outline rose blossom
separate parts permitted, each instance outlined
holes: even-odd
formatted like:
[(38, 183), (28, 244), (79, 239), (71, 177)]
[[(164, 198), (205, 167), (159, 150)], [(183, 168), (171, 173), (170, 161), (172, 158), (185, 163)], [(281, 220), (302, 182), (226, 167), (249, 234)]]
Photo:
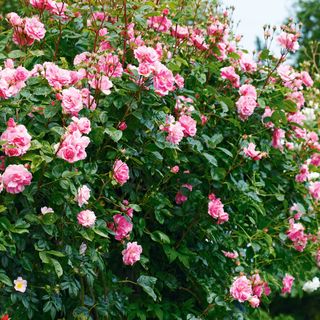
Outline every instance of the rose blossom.
[(109, 223), (107, 224), (108, 228), (115, 232), (115, 239), (119, 241), (123, 240), (123, 239), (128, 237), (133, 228), (133, 224), (131, 223), (131, 219), (120, 214), (118, 214), (113, 216), (113, 221), (115, 222)]
[(314, 199), (319, 200), (320, 198), (320, 182), (318, 181), (314, 182), (311, 182), (309, 186), (309, 192), (312, 196)]
[(25, 18), (25, 25), (24, 30), (28, 37), (35, 40), (39, 41), (45, 37), (46, 29), (45, 31), (44, 24), (39, 21), (38, 17), (33, 17), (31, 18)]
[(85, 227), (91, 227), (95, 224), (96, 218), (96, 216), (94, 212), (90, 210), (85, 210), (78, 213), (77, 218), (79, 224)]
[(41, 214), (44, 215), (48, 213), (54, 213), (54, 210), (50, 207), (45, 207), (47, 206), (41, 208)]
[(126, 183), (129, 178), (129, 169), (126, 163), (125, 163), (120, 160), (116, 160), (113, 167), (113, 177), (116, 181), (118, 183), (122, 186), (125, 182)]
[(14, 279), (14, 283), (15, 287), (14, 285), (15, 290), (20, 292), (23, 293), (26, 291), (27, 287), (27, 281), (22, 278), (23, 277), (18, 277), (15, 281)]
[(142, 247), (135, 242), (128, 242), (126, 247), (127, 248), (122, 251), (123, 259), (123, 261), (125, 265), (132, 265), (136, 262), (140, 260), (140, 255), (142, 252)]
[(177, 166), (173, 166), (170, 170), (171, 172), (175, 174), (179, 172), (179, 166), (175, 165)]
[(3, 150), (7, 156), (20, 156), (26, 153), (29, 148), (30, 148), (31, 144), (31, 137), (28, 133), (27, 128), (23, 125), (17, 125), (11, 117), (7, 123), (7, 128), (0, 137), (0, 140), (4, 142), (3, 145)]
[(254, 160), (261, 160), (265, 155), (266, 157), (266, 153), (258, 151), (255, 150), (256, 146), (254, 143), (249, 143), (248, 146), (243, 148), (243, 151), (246, 156), (249, 157)]
[(84, 186), (78, 188), (77, 194), (75, 198), (75, 201), (77, 201), (79, 206), (80, 207), (81, 207), (85, 204), (88, 204), (88, 201), (90, 197), (90, 193), (91, 191), (86, 185), (82, 185)]
[(215, 198), (217, 197), (213, 194), (210, 194), (208, 197), (210, 201), (209, 200), (208, 207), (208, 213), (212, 218), (217, 219), (218, 219), (217, 223), (220, 224), (221, 224), (229, 220), (229, 215), (224, 210), (224, 206), (219, 198)]
[(236, 74), (235, 69), (233, 66), (228, 66), (230, 67), (225, 67), (221, 69), (221, 77), (222, 79), (226, 79), (230, 81), (231, 82), (233, 87), (238, 88), (240, 85), (240, 79), (239, 75)]
[(8, 193), (16, 194), (21, 192), (26, 188), (24, 187), (31, 184), (32, 177), (32, 174), (22, 165), (9, 165), (5, 170), (2, 176), (3, 185)]
[(257, 103), (254, 97), (250, 95), (245, 95), (247, 96), (241, 96), (236, 103), (237, 109), (237, 111), (241, 120), (247, 120), (249, 116), (251, 116), (254, 112), (255, 108), (257, 107)]
[(232, 297), (240, 302), (244, 302), (248, 300), (252, 297), (252, 288), (250, 280), (245, 276), (240, 276), (236, 278), (235, 279), (230, 289), (230, 293)]
[(62, 106), (63, 110), (66, 114), (70, 114), (74, 116), (78, 115), (79, 111), (83, 109), (83, 104), (81, 91), (73, 87), (70, 87), (72, 88), (62, 90)]
[(292, 275), (286, 274), (282, 281), (283, 286), (282, 291), (283, 294), (288, 293), (290, 293), (292, 288), (293, 283), (295, 278)]
[(187, 115), (183, 115), (179, 118), (179, 122), (183, 128), (184, 136), (191, 136), (191, 137), (195, 136), (197, 130), (196, 127), (196, 121), (191, 117)]

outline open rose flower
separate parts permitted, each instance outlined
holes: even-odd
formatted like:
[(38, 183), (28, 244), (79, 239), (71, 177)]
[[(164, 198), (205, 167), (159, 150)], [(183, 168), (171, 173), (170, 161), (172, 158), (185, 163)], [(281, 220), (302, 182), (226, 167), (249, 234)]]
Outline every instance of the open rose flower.
[(135, 242), (128, 242), (126, 247), (127, 248), (122, 251), (123, 259), (123, 261), (125, 265), (132, 265), (138, 261), (140, 260), (140, 256), (142, 252), (142, 247)]

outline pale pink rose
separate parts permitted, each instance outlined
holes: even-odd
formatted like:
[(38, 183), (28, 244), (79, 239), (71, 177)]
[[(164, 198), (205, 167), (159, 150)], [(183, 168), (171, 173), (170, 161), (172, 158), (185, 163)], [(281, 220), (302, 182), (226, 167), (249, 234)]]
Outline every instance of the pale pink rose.
[(178, 203), (178, 205), (184, 203), (186, 200), (187, 202), (188, 197), (185, 195), (180, 191), (178, 191), (175, 197), (175, 201), (177, 205)]
[(69, 85), (71, 82), (71, 78), (70, 71), (63, 69), (59, 68), (58, 66), (51, 62), (45, 62), (43, 65), (45, 72), (45, 77), (47, 80), (50, 86), (57, 90), (61, 90), (62, 88), (63, 87)]
[(250, 280), (245, 276), (240, 276), (236, 278), (235, 279), (230, 289), (230, 293), (233, 298), (233, 299), (237, 300), (242, 303), (252, 298), (252, 288)]
[(260, 160), (267, 155), (266, 154), (266, 153), (259, 151), (255, 150), (256, 146), (254, 143), (249, 143), (248, 146), (243, 148), (243, 151), (246, 156), (249, 157), (254, 160)]
[(301, 252), (304, 250), (307, 244), (308, 239), (307, 235), (304, 234), (304, 226), (300, 223), (296, 223), (295, 224), (294, 219), (290, 219), (289, 222), (290, 226), (288, 231), (286, 233), (288, 237), (293, 243), (294, 248), (298, 251)]
[(12, 69), (14, 69), (14, 61), (11, 59), (6, 59), (4, 63), (5, 68)]
[(255, 308), (259, 307), (260, 301), (260, 299), (255, 295), (253, 296), (249, 299), (249, 303), (251, 307)]
[(77, 116), (79, 112), (83, 109), (83, 104), (81, 91), (73, 87), (70, 87), (72, 88), (62, 90), (62, 106), (64, 113), (74, 115), (72, 116)]
[(283, 32), (278, 36), (277, 40), (280, 45), (285, 49), (289, 51), (294, 52), (299, 49), (299, 45), (297, 41), (298, 39), (298, 35), (284, 32)]
[(225, 257), (232, 259), (236, 259), (240, 256), (239, 255), (236, 251), (231, 252), (227, 251), (223, 251), (222, 249), (222, 251)]
[(239, 94), (243, 96), (250, 96), (254, 98), (256, 101), (257, 97), (257, 94), (256, 89), (253, 85), (247, 84), (243, 85), (239, 88)]
[(85, 204), (88, 204), (88, 201), (90, 197), (90, 193), (91, 191), (86, 185), (82, 185), (84, 186), (78, 188), (77, 194), (75, 198), (75, 201), (78, 202), (79, 207), (81, 207)]
[(54, 213), (54, 210), (50, 207), (45, 207), (47, 206), (41, 208), (41, 214), (44, 215), (48, 213)]
[(91, 132), (91, 123), (89, 119), (85, 117), (78, 118), (76, 117), (72, 117), (72, 121), (73, 120), (68, 127), (67, 130), (71, 133), (77, 130), (84, 134), (87, 134)]
[(307, 164), (303, 164), (300, 168), (300, 171), (298, 175), (296, 175), (295, 179), (296, 181), (302, 183), (300, 182), (304, 182), (307, 181), (309, 173), (308, 165)]
[(172, 26), (172, 22), (167, 17), (163, 16), (154, 16), (149, 18), (148, 19), (147, 21), (149, 29), (150, 28), (154, 28), (153, 29), (158, 32), (164, 32), (162, 33), (169, 31), (170, 27)]
[(20, 292), (23, 293), (26, 291), (27, 287), (27, 281), (22, 278), (23, 277), (19, 277), (15, 280), (14, 281), (14, 288), (15, 290)]
[(106, 76), (102, 76), (99, 78), (95, 78), (89, 81), (90, 86), (95, 89), (98, 89), (106, 95), (107, 95), (111, 94), (111, 90), (110, 90), (113, 86), (112, 82), (108, 79), (110, 78)]
[(113, 216), (113, 223), (108, 223), (108, 228), (115, 232), (115, 239), (119, 241), (120, 241), (128, 237), (131, 231), (132, 231), (133, 225), (130, 218), (128, 216), (126, 217), (120, 214), (118, 214)]
[(138, 68), (138, 72), (140, 76), (141, 75), (145, 77), (149, 77), (151, 74), (153, 69), (152, 68), (150, 64), (146, 63), (140, 63)]
[(159, 61), (159, 56), (156, 50), (151, 47), (141, 46), (134, 50), (134, 57), (138, 60), (140, 64), (144, 64), (148, 65), (149, 64), (153, 64), (158, 61)]
[(171, 28), (171, 35), (179, 39), (184, 39), (188, 38), (189, 34), (189, 32), (188, 27), (187, 27), (176, 25)]
[(248, 72), (251, 73), (257, 70), (257, 65), (255, 61), (253, 59), (249, 54), (242, 54), (239, 63), (241, 68), (244, 72)]
[(69, 162), (69, 163), (73, 163), (80, 160), (84, 160), (85, 159), (87, 155), (85, 150), (88, 145), (89, 145), (90, 141), (89, 137), (82, 136), (81, 132), (78, 130), (75, 131), (70, 133), (68, 132), (66, 133), (62, 142), (58, 145), (57, 154), (58, 157), (63, 159)]
[(125, 265), (132, 265), (138, 261), (140, 260), (140, 256), (142, 252), (142, 247), (135, 242), (128, 242), (126, 247), (127, 248), (122, 251), (123, 259), (123, 261)]
[(241, 120), (247, 120), (249, 116), (251, 116), (254, 112), (255, 108), (257, 107), (257, 103), (255, 99), (251, 96), (247, 95), (248, 96), (241, 96), (236, 103), (237, 109), (237, 111)]
[(302, 92), (298, 91), (296, 91), (287, 95), (287, 99), (293, 101), (295, 103), (296, 103), (298, 109), (302, 108), (305, 103), (305, 100)]
[(90, 210), (85, 210), (78, 213), (77, 218), (79, 224), (85, 227), (90, 227), (94, 226), (96, 220), (96, 216), (94, 212)]
[(158, 95), (162, 96), (166, 95), (170, 92), (175, 90), (175, 79), (172, 73), (169, 69), (159, 62), (158, 61), (155, 65), (153, 81), (154, 90)]
[(196, 132), (197, 132), (196, 125), (196, 121), (191, 117), (187, 115), (182, 115), (179, 119), (179, 123), (180, 123), (183, 129), (184, 136), (195, 136)]
[(3, 184), (5, 188), (8, 193), (16, 194), (21, 192), (26, 188), (24, 187), (31, 184), (32, 177), (32, 174), (22, 165), (9, 165), (5, 170), (2, 176)]
[(310, 87), (313, 86), (313, 82), (314, 83), (308, 72), (304, 71), (302, 71), (301, 74), (302, 81), (303, 83), (306, 87)]
[(109, 54), (101, 56), (99, 59), (98, 63), (95, 67), (97, 68), (97, 72), (99, 73), (103, 73), (104, 75), (108, 77), (119, 78), (123, 75), (123, 70), (122, 65), (119, 59), (118, 55), (112, 55), (110, 52)]
[(208, 214), (213, 218), (218, 220), (217, 223), (220, 224), (224, 223), (224, 222), (228, 221), (229, 217), (228, 212), (227, 214), (224, 210), (224, 206), (219, 198), (215, 198), (217, 197), (213, 194), (210, 194), (208, 197), (210, 201), (209, 200), (208, 207)]
[(320, 198), (320, 182), (316, 181), (317, 182), (311, 182), (309, 186), (309, 192), (311, 195), (315, 200), (319, 200)]
[(283, 150), (284, 140), (285, 136), (285, 132), (284, 130), (279, 128), (275, 128), (273, 132), (272, 142), (272, 146), (277, 149)]
[(177, 74), (176, 74), (174, 78), (175, 80), (175, 82), (178, 88), (181, 89), (184, 87), (184, 79), (181, 75)]
[(129, 180), (129, 169), (126, 163), (125, 163), (120, 160), (116, 160), (113, 167), (113, 177), (117, 183), (119, 183), (121, 186)]
[(24, 125), (17, 125), (11, 117), (7, 123), (7, 128), (0, 137), (0, 141), (2, 141), (3, 145), (2, 144), (3, 150), (7, 156), (20, 156), (26, 153), (29, 148), (30, 148), (31, 144), (31, 137), (28, 132)]
[(233, 87), (238, 88), (240, 87), (240, 78), (238, 74), (236, 74), (235, 69), (233, 66), (228, 66), (230, 67), (225, 67), (221, 69), (221, 77), (222, 79), (226, 79), (230, 81)]
[(184, 135), (184, 130), (180, 122), (176, 122), (173, 116), (172, 115), (168, 115), (166, 119), (166, 124), (160, 126), (160, 130), (164, 131), (168, 133), (168, 135), (166, 138), (167, 141), (172, 143), (175, 144), (179, 144), (182, 139), (183, 139)]
[(45, 37), (46, 29), (45, 31), (44, 24), (39, 21), (38, 17), (33, 17), (31, 18), (25, 18), (25, 26), (24, 28), (25, 32), (29, 38), (39, 41)]
[(177, 166), (172, 167), (170, 170), (171, 172), (175, 174), (179, 172), (179, 166), (175, 165)]
[(47, 4), (46, 9), (52, 14), (57, 15), (63, 18), (65, 18), (67, 17), (65, 13), (65, 10), (66, 12), (68, 6), (66, 3), (62, 2), (57, 2), (53, 0), (47, 0)]
[(295, 279), (292, 275), (286, 274), (282, 281), (283, 286), (282, 291), (283, 294), (287, 293), (291, 293), (292, 286)]
[(6, 17), (8, 21), (12, 26), (17, 27), (21, 27), (23, 25), (24, 21), (18, 14), (14, 12), (11, 12), (7, 14)]

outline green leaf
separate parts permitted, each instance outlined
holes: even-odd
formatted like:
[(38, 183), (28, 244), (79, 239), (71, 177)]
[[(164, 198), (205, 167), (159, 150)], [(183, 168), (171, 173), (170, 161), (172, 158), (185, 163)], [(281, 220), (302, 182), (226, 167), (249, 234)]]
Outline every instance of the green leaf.
[(59, 110), (60, 109), (56, 106), (46, 106), (44, 109), (44, 117), (47, 119), (53, 118), (58, 112)]
[(165, 244), (170, 244), (170, 238), (164, 233), (158, 230), (154, 232), (150, 235), (150, 236), (153, 241)]
[(203, 155), (209, 162), (211, 164), (214, 166), (217, 166), (217, 161), (215, 157), (207, 153), (203, 153)]
[(117, 142), (121, 139), (123, 132), (120, 130), (118, 130), (112, 127), (108, 128), (107, 128), (103, 131), (106, 133), (111, 137), (111, 139), (115, 141), (116, 142)]
[(9, 59), (10, 58), (13, 59), (22, 58), (20, 57), (25, 57), (26, 55), (26, 53), (20, 50), (14, 50), (12, 51), (8, 54)]
[(50, 258), (50, 260), (54, 267), (56, 273), (58, 277), (61, 277), (63, 274), (63, 270), (61, 265), (56, 259)]
[(141, 275), (137, 280), (137, 282), (143, 289), (148, 295), (152, 297), (155, 302), (157, 298), (157, 297), (153, 289), (155, 284), (157, 280), (157, 278), (149, 276)]
[(0, 282), (1, 282), (8, 286), (13, 286), (11, 279), (4, 273), (2, 272), (0, 272)]

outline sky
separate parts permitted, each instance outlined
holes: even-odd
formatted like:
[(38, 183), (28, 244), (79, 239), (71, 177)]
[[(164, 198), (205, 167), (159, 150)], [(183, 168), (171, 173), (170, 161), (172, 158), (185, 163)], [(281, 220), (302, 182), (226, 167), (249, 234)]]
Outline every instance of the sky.
[(235, 24), (239, 21), (239, 25), (235, 25), (236, 34), (244, 35), (241, 42), (244, 48), (250, 51), (256, 49), (255, 44), (255, 40), (256, 36), (260, 36), (262, 39), (263, 33), (263, 25), (267, 24), (280, 26), (286, 18), (292, 16), (294, 13), (293, 7), (294, 0), (223, 0), (223, 5), (228, 6), (232, 5), (235, 7), (234, 18)]

